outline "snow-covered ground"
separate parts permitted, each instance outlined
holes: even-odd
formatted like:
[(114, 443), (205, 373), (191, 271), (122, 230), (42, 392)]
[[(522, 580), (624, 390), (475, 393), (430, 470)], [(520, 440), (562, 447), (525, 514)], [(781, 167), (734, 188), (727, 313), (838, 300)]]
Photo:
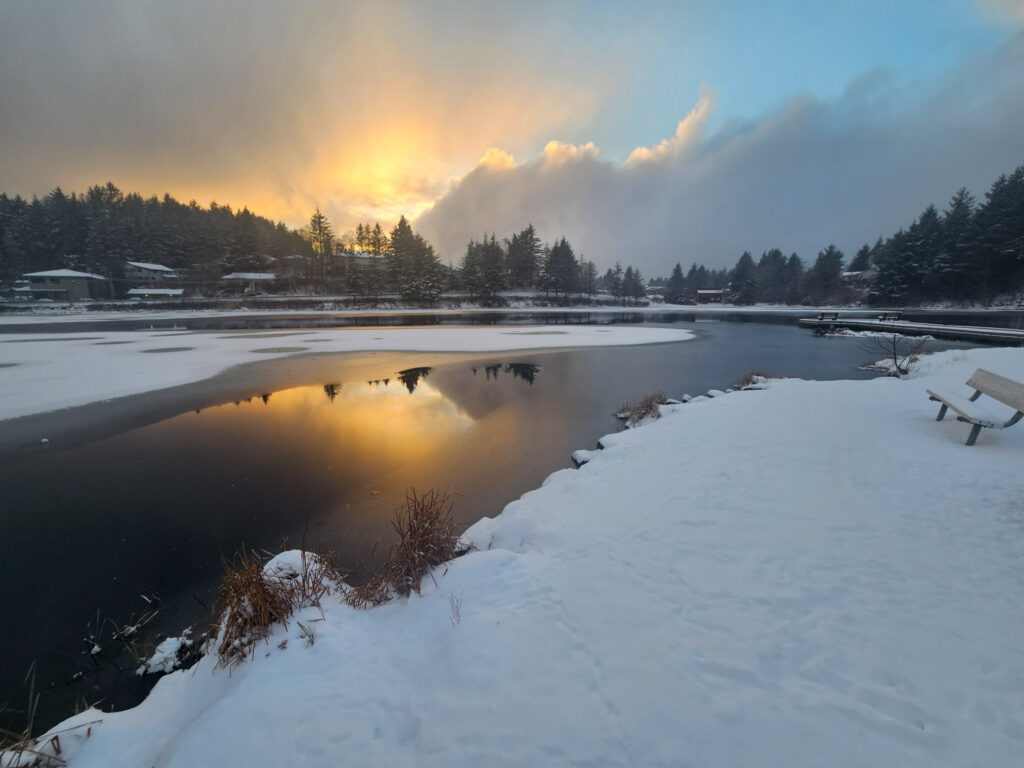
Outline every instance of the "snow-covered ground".
[(650, 766), (1019, 766), (1024, 747), (1024, 505), (1021, 492), (1024, 427), (984, 431), (974, 448), (963, 445), (968, 427), (951, 419), (938, 424), (924, 390), (935, 385), (958, 388), (978, 366), (1024, 382), (1024, 349), (988, 349), (934, 354), (912, 378), (848, 382), (772, 381), (766, 387), (665, 407), (662, 419), (603, 439), (605, 447), (578, 470), (564, 470), (467, 533), (478, 549), (438, 570), (419, 595), (364, 612), (333, 603), (298, 618), (316, 634), (309, 647), (295, 621), (258, 646), (254, 659), (230, 671), (216, 669), (212, 657), (164, 678), (140, 707), (113, 715), (90, 710), (57, 727), (72, 768), (115, 765)]
[(0, 337), (0, 420), (135, 394), (202, 380), (239, 364), (300, 354), (376, 351), (440, 352), (494, 352), (608, 345), (625, 345), (681, 341), (694, 337), (690, 331), (673, 329), (614, 326), (494, 326), (488, 327), (339, 329), (197, 332), (180, 330), (45, 334), (5, 334)]

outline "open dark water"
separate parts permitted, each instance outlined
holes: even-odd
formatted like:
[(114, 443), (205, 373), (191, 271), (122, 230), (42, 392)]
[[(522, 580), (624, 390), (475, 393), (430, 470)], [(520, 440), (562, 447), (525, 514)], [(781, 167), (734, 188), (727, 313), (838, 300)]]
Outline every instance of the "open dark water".
[[(698, 339), (684, 343), (486, 356), (390, 355), (375, 370), (372, 356), (359, 356), (358, 378), (351, 357), (326, 358), (319, 383), (261, 392), (256, 384), (251, 398), (188, 412), (133, 430), (61, 450), (0, 453), (0, 504), (3, 526), (0, 566), (0, 705), (24, 707), (23, 678), (33, 661), (42, 698), (36, 725), (45, 727), (64, 717), (79, 698), (118, 707), (134, 704), (151, 684), (116, 670), (133, 666), (110, 638), (114, 627), (135, 621), (154, 604), (161, 608), (140, 648), (193, 623), (204, 630), (220, 573), (220, 560), (243, 546), (276, 550), (282, 543), (332, 549), (337, 563), (358, 577), (388, 550), (391, 517), (409, 487), (449, 491), (462, 526), (494, 514), (559, 468), (571, 466), (571, 451), (594, 447), (599, 436), (620, 428), (612, 414), (621, 403), (660, 390), (671, 396), (727, 387), (751, 370), (816, 379), (869, 378), (857, 365), (882, 356), (854, 338), (819, 338), (792, 326), (752, 323), (700, 322), (675, 324), (698, 331)], [(99, 624), (104, 652), (92, 657), (83, 638)], [(17, 717), (7, 717), (0, 725), (23, 727)]]

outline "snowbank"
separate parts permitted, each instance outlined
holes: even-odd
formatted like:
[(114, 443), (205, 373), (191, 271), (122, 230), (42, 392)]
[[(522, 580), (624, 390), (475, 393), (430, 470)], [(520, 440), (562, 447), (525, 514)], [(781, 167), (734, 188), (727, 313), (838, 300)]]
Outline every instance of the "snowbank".
[(45, 334), (5, 334), (0, 340), (4, 373), (0, 377), (0, 420), (146, 392), (205, 379), (236, 365), (300, 354), (375, 351), (441, 352), (490, 352), (671, 342), (691, 339), (694, 335), (686, 330), (616, 326), (499, 326), (479, 328), (399, 328), (209, 332), (157, 331)]
[(1005, 766), (1018, 764), (1024, 745), (1024, 611), (1024, 513), (1020, 493), (1024, 427), (984, 432), (974, 448), (965, 447), (966, 425), (934, 421), (937, 408), (924, 394), (928, 386), (960, 387), (978, 365), (1024, 381), (1024, 349), (987, 349), (934, 355), (913, 378), (849, 382), (771, 381), (764, 388), (665, 407), (662, 419), (602, 439), (606, 447), (578, 470), (564, 470), (467, 533), (479, 548), (428, 578), (422, 595), (363, 612), (335, 604), (308, 616), (316, 638), (309, 646), (294, 621), (258, 648), (255, 659), (227, 672), (210, 659), (163, 678), (142, 706), (113, 715), (87, 711), (57, 728), (103, 720), (64, 734), (61, 742), (73, 768), (114, 765), (663, 766)]

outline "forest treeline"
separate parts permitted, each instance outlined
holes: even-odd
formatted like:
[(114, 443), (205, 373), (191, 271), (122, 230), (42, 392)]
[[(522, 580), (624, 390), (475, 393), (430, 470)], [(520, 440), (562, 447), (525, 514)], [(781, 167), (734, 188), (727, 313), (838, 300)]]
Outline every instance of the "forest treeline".
[(272, 257), (309, 253), (309, 243), (300, 233), (244, 209), (237, 211), (213, 201), (207, 209), (193, 201), (182, 203), (167, 194), (161, 199), (123, 192), (110, 182), (89, 188), (84, 194), (66, 194), (58, 187), (43, 198), (24, 199), (0, 194), (0, 279), (11, 280), (26, 272), (65, 268), (94, 272), (117, 280), (123, 278), (125, 261), (158, 263), (181, 271), (194, 271), (196, 277), (211, 279), (227, 272), (258, 269)]
[(657, 282), (667, 302), (687, 301), (698, 289), (723, 288), (734, 303), (844, 304), (862, 301), (879, 306), (905, 306), (931, 302), (987, 302), (1024, 291), (1024, 165), (996, 180), (980, 205), (964, 187), (956, 192), (942, 212), (930, 204), (913, 223), (886, 239), (863, 245), (849, 261), (835, 245), (827, 246), (808, 267), (797, 253), (787, 256), (778, 248), (765, 251), (756, 263), (749, 252), (742, 254), (734, 267), (725, 274), (694, 265), (685, 274), (678, 262), (667, 280)]
[(727, 300), (742, 304), (841, 304), (865, 302), (877, 305), (904, 306), (930, 302), (986, 302), (1024, 290), (1024, 168), (996, 180), (980, 205), (965, 188), (956, 192), (942, 212), (931, 204), (906, 228), (862, 248), (850, 259), (834, 245), (827, 245), (809, 265), (798, 254), (771, 248), (756, 259), (746, 251), (731, 269), (710, 269), (694, 262), (686, 272), (678, 262), (669, 276), (647, 281), (636, 267), (616, 265), (602, 274), (563, 237), (550, 245), (542, 243), (532, 224), (502, 241), (491, 233), (469, 242), (459, 264), (442, 264), (432, 246), (403, 218), (389, 230), (371, 221), (337, 237), (324, 214), (316, 209), (306, 227), (297, 231), (243, 209), (213, 203), (207, 208), (166, 195), (161, 199), (123, 192), (111, 183), (67, 196), (59, 187), (41, 199), (0, 196), (0, 280), (10, 282), (31, 271), (67, 268), (99, 273), (114, 280), (119, 293), (125, 286), (125, 261), (158, 262), (179, 272), (185, 285), (206, 286), (228, 272), (275, 272), (288, 289), (320, 293), (350, 293), (371, 298), (395, 294), (411, 302), (431, 303), (446, 291), (465, 292), (486, 305), (502, 302), (501, 293), (511, 290), (544, 291), (556, 299), (608, 293), (624, 303), (658, 293), (671, 303), (691, 302), (699, 289), (724, 289)]

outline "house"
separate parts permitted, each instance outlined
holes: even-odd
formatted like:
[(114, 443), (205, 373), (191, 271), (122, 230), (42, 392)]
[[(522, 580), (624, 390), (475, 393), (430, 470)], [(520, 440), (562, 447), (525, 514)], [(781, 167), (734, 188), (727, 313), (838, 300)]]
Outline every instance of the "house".
[(234, 272), (223, 276), (220, 280), (226, 286), (228, 290), (233, 292), (253, 294), (259, 292), (264, 292), (274, 287), (278, 279), (276, 273), (244, 272)]
[(111, 298), (113, 294), (112, 286), (110, 280), (102, 276), (68, 269), (58, 269), (24, 274), (33, 299), (48, 299), (58, 301), (74, 301)]
[(162, 265), (151, 263), (127, 261), (125, 269), (125, 277), (129, 280), (134, 281), (155, 282), (172, 279), (177, 279), (178, 275), (174, 270)]
[(723, 303), (725, 291), (721, 289), (702, 289), (696, 291), (697, 304), (719, 303)]
[(127, 291), (126, 295), (130, 298), (148, 299), (177, 298), (183, 297), (184, 289), (180, 288), (164, 288), (148, 287), (146, 288), (133, 288)]
[(350, 254), (347, 258), (349, 265), (358, 270), (382, 270), (386, 268), (386, 261), (383, 255), (379, 255), (366, 251), (358, 251)]

